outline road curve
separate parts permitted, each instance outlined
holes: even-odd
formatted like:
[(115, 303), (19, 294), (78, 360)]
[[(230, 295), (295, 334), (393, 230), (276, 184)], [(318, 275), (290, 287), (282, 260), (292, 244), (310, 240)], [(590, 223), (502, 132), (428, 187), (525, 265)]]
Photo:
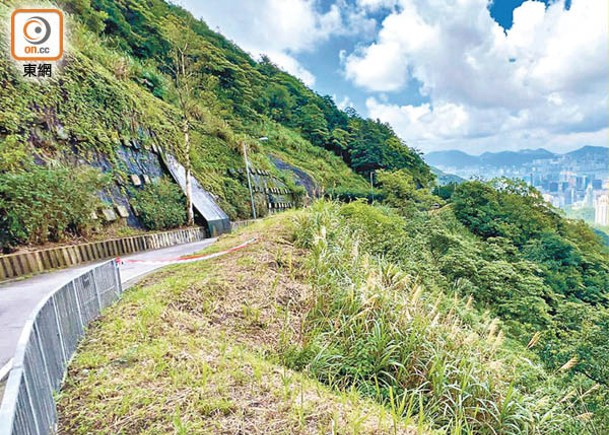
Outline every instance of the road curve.
[[(85, 272), (101, 263), (100, 262), (38, 275), (28, 279), (0, 284), (0, 369), (9, 362), (13, 356), (22, 329), (28, 317), (42, 299), (50, 293)], [(156, 260), (179, 257), (192, 254), (214, 243), (216, 239), (207, 239), (207, 240), (151, 251), (144, 252), (124, 257), (124, 259), (151, 260)], [(151, 271), (164, 267), (163, 264), (129, 263), (121, 265), (121, 282), (131, 284)]]

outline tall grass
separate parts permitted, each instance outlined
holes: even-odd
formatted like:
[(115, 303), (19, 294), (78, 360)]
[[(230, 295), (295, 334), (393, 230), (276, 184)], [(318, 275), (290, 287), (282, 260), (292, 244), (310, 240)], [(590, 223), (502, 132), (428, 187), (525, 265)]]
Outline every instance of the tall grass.
[(353, 229), (336, 204), (319, 201), (299, 223), (298, 242), (311, 251), (309, 266), (313, 273), (314, 301), (306, 319), (304, 344), (300, 351), (286, 353), (289, 364), (310, 371), (314, 376), (340, 390), (355, 388), (365, 395), (376, 399), (387, 406), (395, 419), (405, 419), (412, 423), (423, 421), (435, 428), (450, 433), (530, 433), (577, 432), (578, 422), (564, 413), (559, 405), (519, 391), (514, 384), (513, 367), (503, 357), (503, 334), (497, 320), (484, 317), (481, 325), (474, 328), (462, 321), (462, 316), (471, 309), (469, 302), (426, 291), (413, 276), (408, 275), (395, 264), (379, 257), (372, 257), (361, 249), (364, 234)]

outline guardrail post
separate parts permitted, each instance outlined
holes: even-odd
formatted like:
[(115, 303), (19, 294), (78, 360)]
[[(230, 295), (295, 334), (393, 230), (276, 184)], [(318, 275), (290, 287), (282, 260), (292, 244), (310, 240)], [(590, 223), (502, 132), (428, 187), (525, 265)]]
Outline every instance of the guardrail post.
[(32, 400), (32, 392), (29, 385), (28, 376), (25, 370), (23, 370), (23, 374), (22, 374), (25, 387), (28, 396), (28, 400), (31, 412), (32, 418), (33, 416), (34, 424), (35, 428), (38, 435), (44, 435), (40, 433), (40, 432), (38, 420)]
[(83, 331), (85, 326), (83, 320), (82, 315), (79, 298), (78, 295), (74, 281), (71, 281), (70, 284), (73, 290), (74, 299), (75, 301), (78, 313), (78, 318), (81, 328)]
[(64, 360), (67, 365), (67, 361), (69, 361), (69, 357), (66, 352), (62, 330), (60, 323), (60, 319), (59, 314), (56, 303), (56, 299), (54, 295), (53, 295), (51, 299), (51, 301), (54, 310), (57, 329), (57, 334), (59, 338), (59, 339), (63, 357), (64, 355)]
[(123, 288), (121, 279), (120, 274), (120, 264), (118, 260), (114, 260), (113, 262), (114, 266), (115, 274), (116, 285), (120, 296), (123, 292)]
[(36, 322), (33, 325), (33, 330), (37, 337), (37, 342), (43, 362), (44, 367), (43, 367), (49, 387), (49, 391), (53, 391), (53, 384), (51, 380), (45, 353), (41, 340), (39, 329)]
[(98, 304), (100, 315), (103, 308), (98, 286), (97, 281), (95, 278), (95, 270), (91, 271), (93, 284), (96, 295), (96, 297)]

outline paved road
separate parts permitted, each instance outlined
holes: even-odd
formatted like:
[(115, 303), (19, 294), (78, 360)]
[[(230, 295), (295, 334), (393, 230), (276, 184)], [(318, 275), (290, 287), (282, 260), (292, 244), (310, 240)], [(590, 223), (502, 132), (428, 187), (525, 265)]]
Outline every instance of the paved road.
[[(90, 264), (86, 266), (71, 268), (39, 275), (23, 280), (0, 285), (0, 369), (4, 366), (13, 356), (21, 331), (27, 319), (39, 302), (47, 295), (71, 280), (97, 265), (98, 264)], [(125, 257), (125, 259), (152, 260), (171, 258), (192, 254), (214, 243), (216, 239), (209, 239), (203, 241), (170, 247), (158, 250), (145, 252)], [(121, 279), (123, 283), (132, 282), (152, 271), (163, 267), (162, 264), (152, 264), (130, 263), (121, 266)]]

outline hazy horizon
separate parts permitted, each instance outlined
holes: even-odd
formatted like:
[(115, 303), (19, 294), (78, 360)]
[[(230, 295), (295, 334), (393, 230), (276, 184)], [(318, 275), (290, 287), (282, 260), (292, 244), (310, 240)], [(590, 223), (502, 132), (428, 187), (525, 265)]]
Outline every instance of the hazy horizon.
[(427, 155), (432, 153), (458, 151), (463, 152), (471, 156), (480, 156), (486, 152), (497, 153), (509, 151), (514, 152), (534, 151), (539, 150), (543, 150), (557, 154), (565, 154), (574, 151), (576, 151), (587, 146), (592, 146), (604, 148), (609, 152), (609, 146), (605, 145), (594, 145), (584, 144), (586, 145), (576, 146), (569, 150), (556, 152), (549, 149), (545, 147), (531, 148), (509, 149), (486, 150), (481, 152), (471, 152), (467, 150), (455, 149), (456, 148), (448, 149), (430, 151), (423, 154)]

